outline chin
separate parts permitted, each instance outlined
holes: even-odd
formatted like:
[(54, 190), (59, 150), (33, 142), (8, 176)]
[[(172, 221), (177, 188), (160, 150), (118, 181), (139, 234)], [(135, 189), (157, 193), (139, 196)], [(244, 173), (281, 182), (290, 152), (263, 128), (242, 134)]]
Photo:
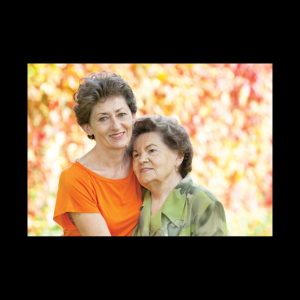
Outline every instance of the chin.
[(117, 149), (122, 149), (126, 147), (126, 145), (130, 142), (125, 142), (121, 141), (123, 142), (117, 145), (116, 144), (114, 148)]
[(142, 179), (139, 181), (141, 185), (149, 185), (147, 184), (151, 183), (152, 180), (143, 179), (145, 180)]

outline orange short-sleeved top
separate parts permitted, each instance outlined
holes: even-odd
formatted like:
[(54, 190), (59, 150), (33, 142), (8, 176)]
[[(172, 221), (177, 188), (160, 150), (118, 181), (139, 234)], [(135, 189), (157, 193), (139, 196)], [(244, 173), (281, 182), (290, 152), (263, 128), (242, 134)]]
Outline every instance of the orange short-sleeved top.
[(141, 187), (133, 171), (132, 160), (129, 174), (126, 178), (117, 180), (105, 178), (86, 168), (76, 161), (67, 166), (62, 172), (59, 181), (57, 196), (53, 220), (63, 227), (65, 236), (81, 236), (76, 226), (69, 219), (67, 212), (97, 213), (101, 213), (107, 224), (109, 230), (112, 236), (130, 236), (134, 228), (137, 224), (140, 211), (139, 209), (142, 205), (142, 194)]

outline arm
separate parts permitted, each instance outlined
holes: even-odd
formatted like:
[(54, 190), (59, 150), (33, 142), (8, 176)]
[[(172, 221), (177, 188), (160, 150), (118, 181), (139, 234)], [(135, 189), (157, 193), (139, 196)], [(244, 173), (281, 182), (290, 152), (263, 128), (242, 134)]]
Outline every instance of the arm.
[(72, 218), (81, 235), (84, 236), (111, 236), (111, 235), (108, 228), (106, 223), (103, 217), (100, 213), (84, 213), (70, 212)]

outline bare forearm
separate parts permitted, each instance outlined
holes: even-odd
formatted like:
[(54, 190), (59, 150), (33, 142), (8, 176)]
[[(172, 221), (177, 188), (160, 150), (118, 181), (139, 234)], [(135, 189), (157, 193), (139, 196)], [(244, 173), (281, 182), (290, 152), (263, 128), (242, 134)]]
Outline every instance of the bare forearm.
[(111, 236), (107, 225), (106, 222), (103, 217), (100, 213), (84, 213), (70, 212), (70, 213), (75, 224), (79, 231), (82, 236)]

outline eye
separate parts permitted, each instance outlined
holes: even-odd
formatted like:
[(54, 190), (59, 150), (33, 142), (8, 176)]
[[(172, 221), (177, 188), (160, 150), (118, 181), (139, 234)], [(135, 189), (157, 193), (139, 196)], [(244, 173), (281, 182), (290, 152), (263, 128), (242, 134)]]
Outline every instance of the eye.
[(149, 152), (152, 153), (156, 151), (155, 149), (150, 149)]
[(140, 154), (135, 154), (134, 153), (133, 158), (137, 158), (139, 155)]
[(122, 117), (126, 115), (126, 113), (120, 113), (119, 116)]
[(107, 117), (103, 117), (98, 120), (100, 121), (106, 121), (107, 119)]

